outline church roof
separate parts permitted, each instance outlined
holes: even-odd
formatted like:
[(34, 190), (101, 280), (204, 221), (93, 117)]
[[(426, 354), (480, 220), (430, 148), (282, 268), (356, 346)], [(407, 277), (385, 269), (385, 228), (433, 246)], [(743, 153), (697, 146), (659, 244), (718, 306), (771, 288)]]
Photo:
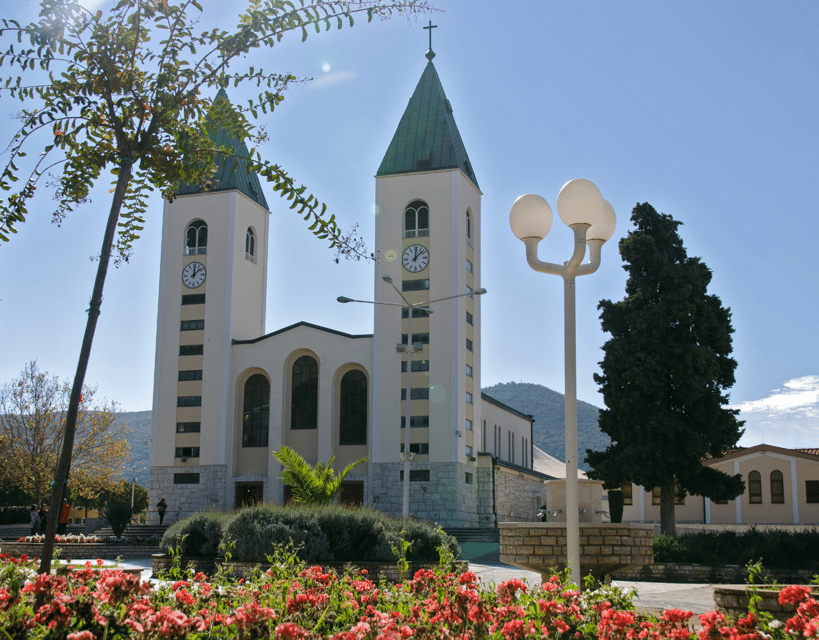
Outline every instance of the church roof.
[(444, 169), (460, 168), (477, 189), (478, 183), (454, 119), (451, 105), (445, 94), (434, 65), (429, 61), (402, 117), (376, 175), (381, 176)]
[[(232, 190), (238, 190), (264, 208), (269, 209), (258, 176), (254, 171), (248, 172), (246, 163), (243, 159), (250, 155), (243, 141), (237, 139), (218, 126), (215, 130), (208, 129), (214, 144), (231, 149), (234, 153), (233, 157), (224, 158), (220, 153), (215, 160), (218, 167), (210, 187), (206, 190), (199, 185), (194, 185), (182, 183), (179, 189), (179, 195), (197, 194), (205, 191), (212, 192)], [(223, 87), (217, 94), (215, 100), (229, 100), (226, 92)]]

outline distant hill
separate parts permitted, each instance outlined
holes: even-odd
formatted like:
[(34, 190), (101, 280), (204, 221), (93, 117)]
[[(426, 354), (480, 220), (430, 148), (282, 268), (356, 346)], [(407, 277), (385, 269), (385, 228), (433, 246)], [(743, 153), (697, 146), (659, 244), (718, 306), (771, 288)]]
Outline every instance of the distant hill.
[[(547, 453), (561, 460), (565, 460), (565, 426), (564, 395), (541, 385), (530, 383), (522, 383), (509, 382), (482, 389), (484, 393), (525, 414), (533, 415), (535, 419), (533, 427), (533, 444)], [(578, 441), (579, 457), (578, 466), (586, 471), (589, 467), (583, 461), (586, 449), (601, 450), (610, 444), (610, 438), (598, 429), (598, 419), (599, 409), (591, 404), (577, 400)]]
[(124, 412), (117, 415), (117, 423), (122, 424), (130, 433), (126, 436), (130, 446), (131, 460), (123, 471), (122, 476), (130, 482), (132, 478), (133, 469), (136, 465), (136, 482), (148, 489), (150, 472), (149, 457), (149, 445), (145, 443), (151, 439), (151, 411), (141, 411), (139, 412)]
[[(509, 382), (482, 389), (488, 395), (521, 412), (535, 416), (533, 428), (533, 444), (561, 461), (565, 459), (564, 430), (564, 395), (538, 384)], [(136, 464), (136, 478), (138, 483), (147, 488), (149, 484), (149, 448), (146, 442), (151, 436), (151, 411), (119, 413), (117, 420), (131, 432), (127, 437), (131, 447), (131, 461), (123, 472), (122, 477), (131, 480), (132, 468)], [(585, 470), (589, 468), (583, 462), (585, 448), (598, 450), (606, 447), (610, 440), (597, 426), (599, 409), (589, 403), (578, 401), (578, 421), (579, 467)]]

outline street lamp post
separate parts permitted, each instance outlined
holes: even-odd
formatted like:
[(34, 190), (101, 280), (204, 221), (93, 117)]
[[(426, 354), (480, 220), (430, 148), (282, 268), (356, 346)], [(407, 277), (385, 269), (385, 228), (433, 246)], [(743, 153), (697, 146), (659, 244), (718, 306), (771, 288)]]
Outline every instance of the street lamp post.
[(417, 303), (410, 303), (396, 286), (389, 275), (384, 275), (381, 280), (390, 284), (402, 299), (403, 303), (391, 303), (376, 301), (357, 300), (341, 296), (336, 299), (342, 303), (357, 302), (377, 305), (392, 306), (397, 306), (407, 309), (408, 321), (407, 342), (396, 346), (397, 352), (407, 354), (407, 368), (405, 382), (405, 404), (404, 451), (400, 457), (404, 464), (403, 475), (403, 493), (402, 516), (405, 520), (409, 518), (409, 485), (410, 461), (414, 459), (415, 454), (410, 453), (411, 403), (411, 390), (412, 356), (415, 351), (420, 351), (423, 347), (422, 343), (412, 343), (412, 321), (414, 309), (423, 309), (427, 316), (434, 311), (428, 307), (432, 304), (460, 297), (486, 294), (486, 289), (482, 288), (472, 291)]
[[(574, 231), (574, 250), (570, 260), (561, 265), (540, 261), (537, 256), (537, 244), (548, 234), (552, 223), (552, 211), (546, 200), (535, 194), (523, 195), (516, 200), (510, 211), (510, 225), (514, 234), (525, 243), (527, 263), (536, 271), (561, 276), (564, 281), (564, 360), (565, 382), (565, 427), (567, 562), (571, 578), (580, 585), (579, 514), (579, 495), (577, 447), (576, 368), (575, 277), (594, 273), (600, 265), (601, 246), (613, 235), (616, 224), (615, 212), (593, 183), (584, 179), (576, 179), (565, 184), (558, 195), (557, 207), (560, 218)], [(590, 262), (582, 264), (587, 243), (590, 250)]]

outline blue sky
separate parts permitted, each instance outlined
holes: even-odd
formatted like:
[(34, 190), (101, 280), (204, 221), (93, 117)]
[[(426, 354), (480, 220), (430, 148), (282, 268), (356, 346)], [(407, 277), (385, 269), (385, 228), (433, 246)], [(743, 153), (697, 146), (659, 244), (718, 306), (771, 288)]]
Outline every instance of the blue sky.
[[(819, 165), (817, 103), (819, 96), (819, 4), (812, 0), (756, 1), (511, 1), (440, 0), (442, 12), (410, 22), (401, 18), (308, 37), (287, 38), (271, 50), (254, 52), (247, 63), (315, 80), (292, 89), (275, 113), (260, 120), (271, 137), (264, 150), (329, 206), (345, 228), (357, 223), (372, 248), (374, 226), (374, 174), (426, 63), (427, 19), (433, 19), (435, 64), (483, 192), (483, 350), (482, 383), (526, 381), (563, 391), (562, 281), (532, 271), (525, 263), (524, 248), (508, 228), (508, 210), (517, 196), (534, 191), (554, 205), (560, 186), (578, 176), (594, 181), (618, 214), (617, 232), (604, 248), (601, 270), (577, 281), (578, 396), (601, 407), (594, 380), (604, 340), (596, 308), (599, 299), (622, 299), (626, 280), (615, 242), (630, 230), (633, 204), (646, 201), (684, 223), (680, 231), (690, 255), (701, 257), (714, 273), (711, 288), (733, 312), (737, 382), (730, 395), (747, 422), (743, 445), (763, 442), (788, 447), (819, 447), (819, 352), (815, 241), (819, 234), (815, 183)], [(95, 189), (93, 200), (57, 227), (49, 222), (52, 202), (44, 189), (19, 233), (0, 249), (0, 327), (3, 333), (0, 381), (13, 380), (30, 358), (64, 379), (73, 376), (94, 275), (109, 198), (107, 182)], [(157, 195), (131, 264), (110, 271), (87, 379), (125, 411), (151, 408), (157, 304), (161, 201)], [(354, 334), (372, 332), (371, 307), (337, 304), (336, 296), (373, 299), (372, 267), (363, 263), (334, 263), (333, 256), (267, 188), (271, 219), (267, 331), (304, 320)], [(571, 233), (558, 219), (540, 248), (540, 258), (559, 263), (570, 256)], [(235, 3), (205, 2), (204, 27), (235, 13)], [(29, 21), (36, 15), (37, 3), (23, 1), (5, 10), (7, 16)], [(6, 137), (11, 138), (19, 103), (0, 101)], [(245, 94), (232, 88), (230, 98), (241, 101)]]

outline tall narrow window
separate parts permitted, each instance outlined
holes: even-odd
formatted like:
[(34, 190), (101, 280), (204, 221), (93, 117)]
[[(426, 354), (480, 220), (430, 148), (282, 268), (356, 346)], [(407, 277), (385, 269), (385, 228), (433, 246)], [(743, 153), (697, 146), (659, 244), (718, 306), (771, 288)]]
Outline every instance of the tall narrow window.
[(242, 436), (242, 447), (264, 447), (268, 446), (270, 384), (265, 376), (261, 374), (254, 374), (245, 382), (244, 395)]
[(186, 231), (186, 242), (185, 255), (191, 255), (206, 254), (208, 229), (206, 223), (202, 220), (196, 220), (189, 225)]
[(246, 259), (252, 262), (256, 263), (256, 239), (255, 234), (252, 228), (248, 227), (246, 234)]
[(467, 209), (466, 214), (466, 236), (468, 240), (472, 240), (472, 225), (471, 214)]
[(770, 478), (771, 502), (775, 504), (784, 504), (785, 500), (784, 495), (784, 481), (782, 472), (778, 470), (771, 471)]
[(749, 499), (750, 503), (762, 503), (762, 489), (761, 474), (757, 471), (751, 471), (748, 475), (748, 479)]
[(404, 213), (405, 219), (405, 228), (404, 237), (408, 238), (429, 236), (429, 212), (428, 205), (419, 199), (410, 203), (406, 208)]
[(291, 425), (291, 429), (317, 429), (318, 402), (318, 365), (315, 359), (309, 356), (302, 356), (294, 363), (292, 371)]
[(367, 441), (367, 395), (368, 391), (366, 375), (358, 370), (351, 370), (343, 376), (340, 386), (340, 445), (365, 445)]
[(633, 503), (632, 482), (625, 482), (621, 487), (623, 494), (623, 505), (632, 505)]

